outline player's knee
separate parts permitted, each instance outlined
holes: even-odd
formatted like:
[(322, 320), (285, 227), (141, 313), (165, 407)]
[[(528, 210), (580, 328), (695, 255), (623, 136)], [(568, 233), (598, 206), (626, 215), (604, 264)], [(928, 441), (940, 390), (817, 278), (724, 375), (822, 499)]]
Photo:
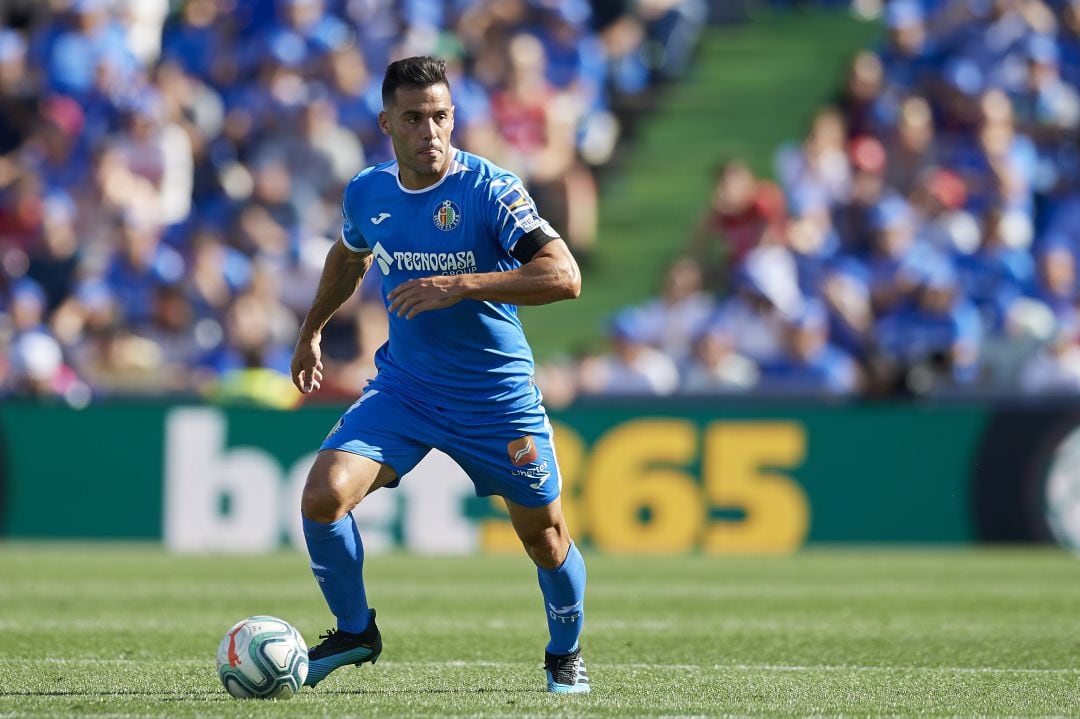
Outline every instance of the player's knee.
[(557, 569), (563, 562), (569, 549), (570, 539), (561, 526), (553, 526), (531, 534), (521, 537), (524, 546), (531, 559), (539, 566), (546, 569)]
[(329, 523), (337, 520), (350, 510), (347, 490), (348, 478), (332, 471), (309, 474), (301, 499), (301, 511), (304, 517), (316, 522)]

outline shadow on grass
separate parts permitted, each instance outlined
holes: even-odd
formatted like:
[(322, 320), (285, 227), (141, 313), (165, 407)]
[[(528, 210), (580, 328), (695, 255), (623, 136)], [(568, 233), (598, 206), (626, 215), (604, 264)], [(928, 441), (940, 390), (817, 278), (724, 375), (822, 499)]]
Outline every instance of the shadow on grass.
[(405, 687), (390, 689), (342, 689), (321, 691), (312, 695), (319, 696), (388, 695), (419, 695), (424, 694), (439, 695), (462, 694), (496, 694), (529, 696), (537, 694), (547, 694), (546, 690), (538, 688), (532, 689), (496, 689), (480, 687), (476, 688), (439, 688)]
[[(150, 698), (164, 702), (197, 701), (250, 701), (235, 699), (220, 691), (215, 690), (197, 691), (154, 691), (126, 690), (120, 691), (46, 690), (18, 690), (10, 691), (0, 690), (0, 698), (13, 697), (59, 697), (68, 698), (139, 697)], [(428, 688), (417, 687), (413, 688), (379, 689), (348, 689), (326, 690), (317, 692), (306, 691), (297, 696), (326, 697), (396, 695), (451, 695), (496, 694), (529, 696), (547, 693), (542, 689), (496, 689), (480, 687), (476, 688)], [(249, 700), (255, 702), (260, 700)]]
[(134, 690), (130, 689), (120, 690), (66, 690), (62, 689), (44, 690), (0, 690), (0, 698), (11, 697), (70, 697), (74, 698), (119, 697), (133, 696), (138, 697), (158, 697), (164, 700), (176, 700), (180, 698), (221, 698), (226, 699), (231, 698), (219, 691), (211, 690), (196, 691), (188, 690), (163, 691), (159, 690)]

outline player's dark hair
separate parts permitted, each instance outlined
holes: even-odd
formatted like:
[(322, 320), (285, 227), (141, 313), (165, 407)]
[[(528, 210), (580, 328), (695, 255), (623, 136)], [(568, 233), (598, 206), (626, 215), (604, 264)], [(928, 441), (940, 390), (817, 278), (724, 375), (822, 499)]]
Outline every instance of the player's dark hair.
[(446, 63), (444, 59), (428, 56), (419, 56), (398, 60), (392, 63), (387, 67), (382, 86), (382, 98), (384, 107), (391, 103), (394, 98), (396, 90), (400, 87), (408, 87), (425, 88), (433, 85), (444, 84), (449, 90), (449, 83), (446, 77)]

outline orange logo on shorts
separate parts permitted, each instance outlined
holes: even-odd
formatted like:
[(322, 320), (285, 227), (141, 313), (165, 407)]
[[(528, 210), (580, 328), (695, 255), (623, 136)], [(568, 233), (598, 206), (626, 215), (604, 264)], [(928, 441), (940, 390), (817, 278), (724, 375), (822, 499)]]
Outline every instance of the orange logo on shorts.
[(532, 462), (537, 459), (539, 454), (533, 436), (526, 436), (510, 442), (507, 446), (507, 450), (511, 461), (514, 466), (521, 466)]

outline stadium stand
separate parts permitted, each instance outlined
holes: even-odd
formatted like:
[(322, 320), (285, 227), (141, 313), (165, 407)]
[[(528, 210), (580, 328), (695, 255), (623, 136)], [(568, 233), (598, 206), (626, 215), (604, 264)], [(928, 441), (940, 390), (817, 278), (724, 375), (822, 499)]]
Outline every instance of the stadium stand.
[[(0, 390), (6, 396), (83, 404), (100, 397), (180, 393), (287, 408), (298, 400), (286, 381), (290, 346), (328, 246), (340, 233), (340, 188), (357, 169), (390, 156), (376, 125), (382, 69), (391, 58), (434, 53), (449, 59), (457, 107), (457, 142), (519, 172), (583, 261), (596, 243), (597, 175), (660, 83), (684, 73), (706, 16), (705, 0), (660, 0), (644, 3), (531, 0), (467, 1), (229, 0), (55, 0), (38, 2), (13, 0), (0, 6)], [(327, 329), (324, 341), (332, 384), (320, 395), (328, 401), (356, 395), (373, 372), (370, 356), (386, 333), (385, 316), (373, 287), (368, 283)]]
[[(612, 350), (582, 359), (584, 369), (614, 364), (660, 394), (676, 392), (889, 396), (954, 396), (1080, 392), (1077, 279), (1080, 111), (1080, 3), (1073, 0), (989, 0), (985, 2), (892, 0), (879, 9), (886, 32), (880, 44), (855, 54), (837, 95), (816, 113), (803, 140), (776, 148), (773, 184), (736, 158), (718, 169), (710, 203), (687, 244), (687, 257), (698, 264), (710, 293), (672, 301), (667, 292), (649, 305), (626, 307), (611, 320)], [(679, 382), (644, 382), (658, 362), (654, 356), (624, 351), (627, 337), (644, 347), (657, 349), (678, 367)], [(646, 308), (665, 302), (670, 315), (659, 333)], [(683, 333), (676, 346), (696, 348), (690, 355), (669, 349), (673, 327)], [(582, 381), (585, 393), (607, 393), (605, 385)]]

